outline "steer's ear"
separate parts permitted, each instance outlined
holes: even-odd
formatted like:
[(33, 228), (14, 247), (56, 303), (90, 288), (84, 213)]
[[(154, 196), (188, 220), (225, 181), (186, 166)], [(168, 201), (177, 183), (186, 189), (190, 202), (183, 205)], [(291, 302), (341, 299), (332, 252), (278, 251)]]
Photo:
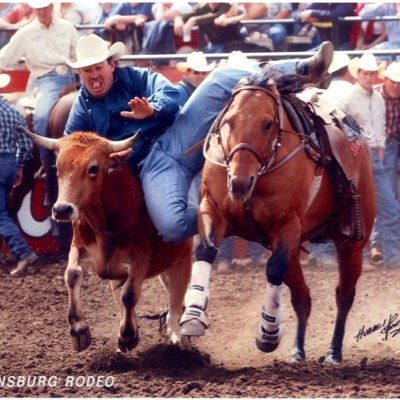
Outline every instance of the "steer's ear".
[(109, 155), (109, 159), (110, 163), (108, 168), (107, 170), (109, 173), (121, 167), (126, 161), (132, 152), (132, 148), (128, 148), (128, 149), (121, 151), (112, 153)]

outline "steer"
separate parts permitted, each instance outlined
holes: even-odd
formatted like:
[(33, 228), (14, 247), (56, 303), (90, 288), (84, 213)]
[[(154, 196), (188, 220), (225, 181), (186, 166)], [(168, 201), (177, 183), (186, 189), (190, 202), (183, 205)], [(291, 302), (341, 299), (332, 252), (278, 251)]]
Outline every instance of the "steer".
[(167, 333), (174, 344), (180, 342), (179, 320), (182, 310), (184, 297), (190, 277), (192, 240), (187, 240), (179, 244), (165, 243), (158, 235), (147, 213), (139, 177), (125, 162), (130, 154), (137, 135), (121, 141), (110, 141), (92, 132), (76, 132), (68, 136), (57, 139), (41, 137), (22, 128), (27, 135), (39, 146), (55, 151), (59, 191), (57, 200), (52, 209), (52, 217), (59, 222), (72, 222), (73, 235), (68, 258), (68, 263), (64, 276), (69, 296), (68, 320), (70, 325), (70, 333), (75, 350), (82, 351), (89, 347), (91, 340), (90, 330), (81, 307), (79, 296), (83, 275), (80, 263), (84, 255), (92, 260), (93, 268), (100, 278), (110, 280), (113, 294), (121, 315), (118, 343), (119, 349), (124, 352), (135, 347), (139, 340), (137, 319), (135, 307), (139, 300), (144, 280), (158, 275), (169, 293), (169, 311), (167, 317)]

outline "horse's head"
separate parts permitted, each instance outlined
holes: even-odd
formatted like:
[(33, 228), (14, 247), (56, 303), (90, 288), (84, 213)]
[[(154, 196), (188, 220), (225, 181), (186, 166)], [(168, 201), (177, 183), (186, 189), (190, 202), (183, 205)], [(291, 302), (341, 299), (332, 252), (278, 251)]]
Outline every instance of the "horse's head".
[(258, 178), (273, 162), (280, 143), (282, 116), (279, 93), (273, 80), (269, 80), (262, 85), (249, 81), (236, 87), (233, 93), (231, 101), (217, 122), (216, 128), (220, 135), (221, 145), (223, 149), (225, 161), (228, 165), (228, 186), (229, 194), (232, 200), (244, 202), (251, 197)]

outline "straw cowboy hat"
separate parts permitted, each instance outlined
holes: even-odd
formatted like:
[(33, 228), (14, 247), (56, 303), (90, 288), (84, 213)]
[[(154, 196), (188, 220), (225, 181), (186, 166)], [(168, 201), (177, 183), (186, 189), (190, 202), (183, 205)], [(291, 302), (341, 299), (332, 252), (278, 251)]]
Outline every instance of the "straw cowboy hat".
[(10, 83), (11, 79), (10, 75), (5, 73), (0, 73), (0, 88), (4, 88), (5, 87)]
[(116, 60), (122, 57), (125, 52), (125, 44), (121, 42), (115, 42), (109, 49), (106, 41), (105, 41), (95, 34), (90, 34), (90, 35), (79, 38), (76, 47), (76, 56), (77, 60), (73, 62), (64, 57), (64, 59), (67, 65), (74, 69), (81, 68), (100, 63), (111, 57)]
[(350, 61), (350, 57), (344, 52), (339, 52), (335, 51), (333, 57), (333, 59), (328, 69), (328, 73), (333, 73), (345, 67), (347, 67)]
[(187, 58), (186, 62), (178, 62), (175, 67), (181, 72), (185, 73), (189, 69), (200, 72), (209, 72), (213, 70), (215, 66), (215, 62), (208, 64), (204, 53), (200, 51), (196, 51), (189, 54)]
[(48, 7), (48, 6), (53, 3), (51, 1), (43, 0), (32, 0), (28, 2), (28, 5), (32, 8), (36, 9)]
[(391, 62), (387, 67), (380, 75), (380, 78), (387, 78), (395, 82), (400, 82), (400, 63), (398, 62)]
[(358, 78), (358, 72), (360, 69), (364, 71), (373, 72), (379, 72), (383, 66), (379, 66), (375, 57), (372, 53), (365, 53), (360, 57), (356, 57), (350, 60), (348, 67), (350, 73), (354, 78)]

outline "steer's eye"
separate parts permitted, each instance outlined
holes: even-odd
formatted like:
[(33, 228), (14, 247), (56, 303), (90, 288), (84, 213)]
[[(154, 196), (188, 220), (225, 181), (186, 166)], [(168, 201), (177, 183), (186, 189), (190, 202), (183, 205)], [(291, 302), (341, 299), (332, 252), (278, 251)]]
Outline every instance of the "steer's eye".
[(88, 174), (90, 177), (94, 177), (97, 176), (99, 170), (99, 166), (96, 164), (91, 164), (93, 165), (89, 165), (88, 170)]

